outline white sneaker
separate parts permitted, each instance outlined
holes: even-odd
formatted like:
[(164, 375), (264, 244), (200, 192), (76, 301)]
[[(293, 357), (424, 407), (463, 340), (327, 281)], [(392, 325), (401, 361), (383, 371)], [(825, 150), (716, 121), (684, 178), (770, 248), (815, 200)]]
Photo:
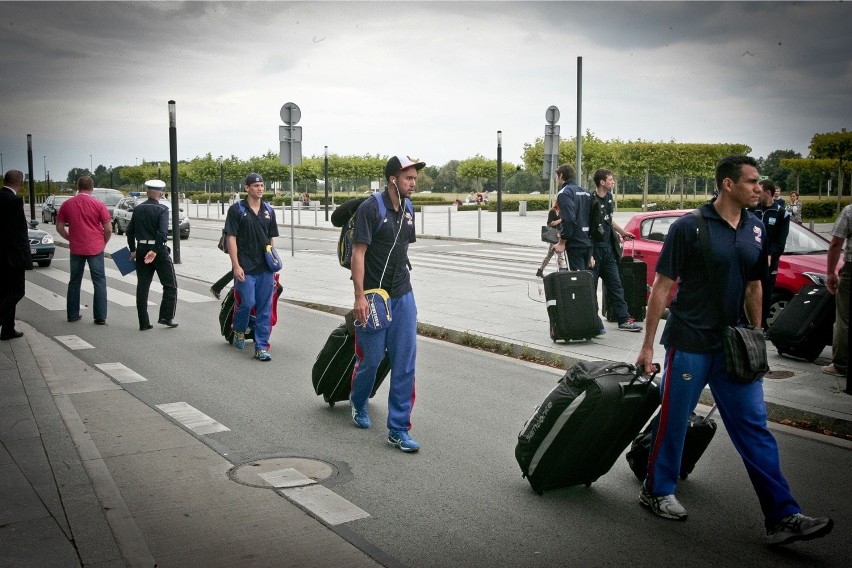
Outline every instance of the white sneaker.
[(783, 545), (802, 540), (809, 540), (821, 537), (827, 535), (833, 528), (833, 520), (829, 518), (811, 518), (799, 513), (784, 518), (773, 527), (767, 530), (767, 544), (772, 545)]
[(663, 496), (652, 496), (643, 485), (640, 495), (640, 503), (651, 510), (652, 512), (661, 517), (674, 520), (686, 520), (688, 515), (684, 507), (679, 503), (674, 494)]

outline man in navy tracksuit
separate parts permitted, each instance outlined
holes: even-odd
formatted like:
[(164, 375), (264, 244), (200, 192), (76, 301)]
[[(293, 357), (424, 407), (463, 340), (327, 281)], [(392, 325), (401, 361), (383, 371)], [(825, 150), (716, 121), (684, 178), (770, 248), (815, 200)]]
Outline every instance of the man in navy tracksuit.
[(384, 172), (388, 185), (378, 198), (382, 200), (386, 214), (382, 217), (377, 199), (367, 199), (356, 211), (351, 269), (355, 297), (353, 315), (356, 322), (366, 322), (368, 313), (365, 289), (382, 288), (389, 293), (392, 321), (385, 330), (368, 330), (356, 325), (356, 366), (354, 371), (350, 399), (353, 422), (360, 428), (369, 428), (371, 423), (367, 409), (367, 402), (373, 387), (378, 368), (387, 351), (391, 365), (390, 390), (388, 400), (388, 444), (410, 453), (420, 450), (420, 444), (409, 436), (410, 419), (415, 397), (415, 375), (417, 312), (408, 269), (408, 244), (416, 241), (413, 212), (404, 203), (413, 193), (418, 172), (426, 163), (406, 156), (393, 156), (387, 162)]
[(777, 443), (768, 429), (763, 393), (763, 378), (748, 384), (731, 381), (726, 371), (719, 316), (714, 302), (707, 301), (710, 278), (721, 279), (724, 325), (741, 325), (743, 309), (750, 322), (759, 322), (761, 314), (761, 281), (767, 265), (767, 248), (763, 224), (745, 209), (756, 204), (761, 192), (756, 161), (748, 156), (728, 156), (717, 163), (716, 171), (717, 199), (699, 208), (708, 228), (714, 274), (707, 274), (695, 215), (685, 215), (673, 224), (665, 240), (656, 269), (657, 273), (648, 306), (644, 341), (636, 363), (648, 371), (653, 363), (653, 346), (658, 325), (675, 281), (679, 282), (677, 296), (672, 300), (661, 342), (665, 348), (664, 372), (660, 387), (661, 399), (660, 420), (653, 429), (647, 475), (640, 494), (640, 503), (662, 518), (685, 520), (688, 513), (675, 497), (688, 418), (708, 384), (731, 439), (742, 458), (763, 511), (768, 545), (777, 545), (820, 537), (830, 532), (833, 526), (832, 519), (805, 517), (792, 495), (781, 471)]
[(560, 253), (567, 250), (567, 254), (570, 270), (587, 270), (591, 267), (592, 247), (592, 242), (589, 235), (589, 222), (591, 195), (575, 183), (575, 172), (573, 167), (567, 164), (563, 164), (556, 169), (557, 183), (561, 188), (557, 195), (557, 201), (562, 220), (561, 224), (560, 241), (554, 245), (555, 252)]
[(767, 269), (762, 281), (763, 302), (762, 307), (762, 320), (761, 324), (764, 329), (768, 328), (767, 320), (770, 315), (769, 311), (772, 304), (772, 295), (778, 271), (780, 256), (784, 252), (789, 231), (791, 217), (784, 206), (779, 203), (774, 197), (776, 186), (772, 180), (767, 179), (760, 182), (762, 190), (758, 205), (749, 210), (764, 223), (769, 258)]

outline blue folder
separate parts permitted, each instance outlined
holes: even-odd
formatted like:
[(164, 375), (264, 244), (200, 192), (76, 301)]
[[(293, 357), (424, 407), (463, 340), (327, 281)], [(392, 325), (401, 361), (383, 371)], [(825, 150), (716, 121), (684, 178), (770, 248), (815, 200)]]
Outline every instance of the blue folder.
[(130, 259), (130, 252), (128, 247), (124, 247), (112, 253), (111, 256), (121, 274), (126, 275), (136, 270), (136, 261)]

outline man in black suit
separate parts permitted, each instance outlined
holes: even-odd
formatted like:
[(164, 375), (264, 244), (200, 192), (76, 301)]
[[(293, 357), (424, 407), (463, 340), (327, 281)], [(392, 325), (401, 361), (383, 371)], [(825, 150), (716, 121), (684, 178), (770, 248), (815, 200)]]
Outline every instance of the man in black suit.
[(7, 340), (20, 337), (24, 334), (14, 329), (16, 305), (25, 296), (25, 270), (32, 270), (32, 263), (28, 235), (28, 227), (24, 211), (23, 199), (17, 195), (22, 190), (24, 177), (23, 172), (16, 170), (10, 170), (4, 174), (2, 190), (0, 188), (0, 264), (4, 275), (0, 280), (0, 340)]

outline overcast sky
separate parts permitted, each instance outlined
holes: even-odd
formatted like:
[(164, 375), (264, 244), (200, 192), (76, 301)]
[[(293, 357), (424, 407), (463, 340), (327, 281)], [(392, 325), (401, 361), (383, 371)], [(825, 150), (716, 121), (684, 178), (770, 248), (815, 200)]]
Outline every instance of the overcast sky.
[(248, 3), (190, 2), (1, 2), (0, 11), (0, 75), (4, 83), (0, 113), (0, 148), (4, 168), (26, 169), (26, 134), (33, 134), (34, 178), (43, 180), (45, 164), (53, 179), (64, 179), (72, 167), (113, 166), (169, 159), (167, 100), (177, 102), (178, 158), (184, 160), (209, 153), (245, 159), (277, 149), (280, 106), (291, 101), (301, 106), (304, 156), (322, 156), (324, 146), (337, 155), (407, 154), (435, 165), (480, 154), (496, 158), (496, 131), (503, 130), (503, 160), (520, 164), (524, 144), (543, 136), (547, 106), (559, 107), (562, 138), (573, 137), (577, 128), (577, 56), (583, 57), (582, 127), (603, 139), (745, 143), (757, 158), (777, 149), (793, 149), (806, 155), (813, 134), (852, 128), (852, 12), (850, 3), (716, 2), (270, 2)]

